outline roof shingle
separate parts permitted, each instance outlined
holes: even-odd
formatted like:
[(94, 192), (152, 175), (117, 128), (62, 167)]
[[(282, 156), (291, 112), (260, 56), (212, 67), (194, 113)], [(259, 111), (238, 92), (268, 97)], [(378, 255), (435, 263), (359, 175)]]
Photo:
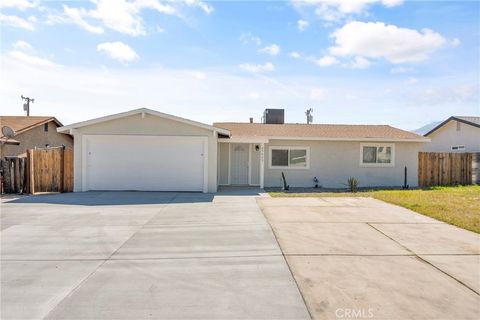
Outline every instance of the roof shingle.
[[(0, 116), (0, 127), (7, 126), (11, 128), (18, 134), (28, 130), (44, 123), (48, 122), (53, 121), (59, 126), (62, 124), (54, 117), (48, 116)], [(0, 133), (0, 134), (3, 138), (3, 133)]]
[(323, 124), (274, 124), (222, 122), (220, 123), (213, 123), (215, 127), (227, 129), (231, 131), (232, 138), (258, 138), (262, 137), (267, 138), (313, 138), (339, 140), (363, 139), (400, 140), (425, 140), (424, 137), (408, 131), (403, 130), (386, 125), (357, 125)]

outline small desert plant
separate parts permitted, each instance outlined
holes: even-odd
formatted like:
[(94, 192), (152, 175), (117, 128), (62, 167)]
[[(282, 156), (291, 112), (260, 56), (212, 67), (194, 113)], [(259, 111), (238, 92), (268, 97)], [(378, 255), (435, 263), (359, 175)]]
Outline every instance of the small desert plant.
[(281, 174), (283, 182), (283, 190), (288, 191), (289, 189), (289, 185), (287, 183), (286, 178), (284, 172), (281, 173)]
[(350, 192), (354, 193), (357, 192), (358, 188), (358, 184), (359, 184), (358, 180), (354, 177), (350, 177), (349, 179), (348, 177), (347, 184)]

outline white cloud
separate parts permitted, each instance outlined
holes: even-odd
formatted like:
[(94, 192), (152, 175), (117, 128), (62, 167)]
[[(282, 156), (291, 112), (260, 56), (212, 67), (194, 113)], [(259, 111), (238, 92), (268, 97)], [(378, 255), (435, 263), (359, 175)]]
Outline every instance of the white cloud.
[(335, 39), (336, 46), (329, 48), (331, 54), (337, 56), (361, 56), (369, 58), (384, 58), (393, 63), (417, 62), (425, 60), (435, 51), (445, 45), (446, 41), (441, 35), (429, 29), (424, 29), (420, 32), (414, 29), (400, 28), (394, 25), (387, 25), (381, 22), (366, 22), (353, 21), (336, 30), (331, 36)]
[(38, 20), (33, 16), (31, 16), (26, 19), (13, 15), (5, 15), (0, 13), (0, 21), (2, 25), (20, 28), (31, 31), (35, 30), (35, 28), (34, 23)]
[(240, 63), (239, 68), (246, 71), (253, 73), (257, 73), (270, 72), (275, 70), (275, 68), (273, 64), (269, 62), (264, 63), (266, 64), (247, 64), (249, 63), (241, 64)]
[(206, 79), (206, 74), (204, 72), (196, 71), (198, 72), (194, 72), (194, 77), (198, 80), (202, 80)]
[(116, 42), (110, 42), (100, 43), (97, 47), (97, 51), (104, 52), (111, 57), (111, 58), (124, 63), (133, 61), (139, 58), (137, 54), (130, 46), (118, 41)]
[(262, 42), (261, 38), (249, 32), (245, 33), (242, 33), (239, 38), (240, 41), (244, 44), (248, 44), (252, 43), (256, 45), (256, 46), (260, 46), (262, 43)]
[(309, 97), (310, 100), (319, 101), (324, 101), (326, 98), (326, 90), (323, 88), (314, 88), (312, 89), (311, 89)]
[(350, 65), (351, 68), (358, 69), (364, 69), (369, 67), (370, 65), (370, 61), (365, 58), (360, 56), (356, 56)]
[(402, 66), (398, 66), (393, 68), (389, 71), (393, 74), (398, 74), (410, 72), (413, 69)]
[(275, 44), (272, 44), (260, 49), (259, 50), (260, 53), (265, 53), (274, 56), (278, 55), (280, 52), (280, 48), (279, 46)]
[(289, 56), (293, 58), (297, 59), (301, 57), (301, 54), (295, 51), (293, 51), (289, 53)]
[(28, 51), (32, 49), (32, 47), (29, 43), (25, 41), (19, 40), (20, 41), (16, 41), (13, 45), (13, 48), (17, 50), (24, 51)]
[(339, 63), (338, 59), (332, 56), (328, 56), (328, 55), (316, 60), (313, 61), (318, 65), (322, 67), (326, 67), (334, 65)]
[(450, 46), (453, 47), (458, 47), (460, 44), (461, 43), (459, 39), (456, 38), (451, 41), (450, 42)]
[(9, 52), (9, 56), (20, 62), (38, 66), (43, 67), (49, 67), (56, 66), (56, 64), (51, 61), (50, 60), (39, 57), (34, 56), (18, 50), (13, 51)]
[[(181, 12), (181, 8), (185, 6), (199, 8), (209, 15), (215, 9), (210, 5), (202, 1), (196, 0), (173, 1), (161, 2), (158, 0), (135, 0), (131, 1), (123, 0), (92, 0), (95, 6), (93, 9), (87, 9), (83, 7), (71, 7), (64, 5), (62, 14), (55, 13), (50, 14), (47, 18), (47, 23), (51, 24), (60, 23), (72, 23), (77, 25), (90, 32), (99, 34), (104, 32), (105, 27), (117, 32), (133, 36), (141, 36), (147, 33), (144, 21), (142, 17), (142, 11), (147, 9), (155, 11), (162, 14), (171, 15), (175, 15), (183, 19), (187, 19)], [(155, 30), (150, 27), (149, 30)]]
[(305, 20), (301, 19), (297, 21), (297, 27), (300, 31), (304, 31), (309, 26), (309, 22)]
[(87, 22), (84, 18), (84, 17), (88, 16), (88, 11), (83, 8), (72, 8), (65, 5), (63, 6), (66, 19), (66, 21), (76, 24), (82, 28), (88, 31), (93, 33), (100, 34), (104, 33), (104, 29), (102, 27), (98, 26), (94, 26)]
[[(36, 98), (34, 115), (45, 115), (54, 114), (62, 123), (67, 124), (134, 109), (143, 106), (205, 123), (216, 121), (247, 121), (250, 116), (258, 120), (265, 106), (285, 107), (289, 122), (304, 122), (304, 109), (297, 106), (314, 106), (320, 104), (325, 107), (315, 109), (316, 118), (325, 123), (379, 123), (386, 121), (408, 129), (419, 127), (418, 119), (425, 119), (434, 114), (450, 114), (452, 109), (467, 115), (478, 111), (478, 75), (473, 69), (470, 73), (462, 72), (456, 76), (432, 77), (415, 86), (399, 85), (397, 77), (374, 77), (362, 82), (355, 78), (323, 73), (312, 75), (284, 75), (274, 72), (257, 76), (246, 76), (230, 69), (198, 69), (190, 70), (153, 66), (146, 68), (134, 65), (128, 68), (119, 65), (100, 67), (96, 65), (81, 66), (42, 67), (14, 59), (8, 52), (1, 56), (2, 66), (0, 77), (0, 114), (22, 114), (21, 106), (11, 109), (16, 105), (20, 94), (27, 92)], [(324, 89), (326, 104), (309, 99), (313, 88)], [(206, 72), (207, 76), (202, 82), (193, 76), (196, 71)], [(386, 97), (386, 88), (396, 88)], [(323, 98), (320, 91), (312, 97)], [(327, 106), (336, 106), (334, 112)], [(66, 109), (65, 101), (70, 101)]]
[(38, 5), (38, 1), (18, 0), (4, 0), (0, 1), (0, 8), (15, 8), (23, 11), (24, 10), (34, 8)]
[(297, 1), (293, 0), (293, 4), (298, 7), (313, 7), (315, 14), (322, 19), (328, 21), (336, 21), (344, 19), (352, 15), (367, 15), (369, 6), (376, 4), (380, 4), (388, 8), (397, 6), (403, 3), (403, 0), (309, 0)]
[(197, 7), (198, 7), (204, 11), (205, 13), (210, 14), (214, 11), (214, 8), (210, 5), (202, 1), (196, 0), (185, 0), (186, 4), (190, 6)]
[(407, 84), (412, 85), (418, 83), (418, 79), (413, 77), (408, 78), (405, 82)]

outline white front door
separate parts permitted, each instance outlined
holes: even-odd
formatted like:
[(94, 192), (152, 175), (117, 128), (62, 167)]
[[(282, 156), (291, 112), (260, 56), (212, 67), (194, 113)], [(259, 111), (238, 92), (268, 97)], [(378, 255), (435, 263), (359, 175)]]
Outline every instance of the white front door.
[(249, 178), (248, 180), (249, 172), (249, 144), (231, 144), (231, 185), (245, 185), (249, 184)]

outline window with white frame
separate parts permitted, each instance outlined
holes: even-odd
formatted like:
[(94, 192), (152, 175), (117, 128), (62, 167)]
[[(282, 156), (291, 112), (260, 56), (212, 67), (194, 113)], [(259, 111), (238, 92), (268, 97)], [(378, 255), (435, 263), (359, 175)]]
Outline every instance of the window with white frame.
[(452, 147), (451, 145), (451, 150), (454, 151), (460, 151), (465, 150), (465, 145), (453, 145)]
[(278, 168), (301, 169), (307, 169), (309, 166), (309, 147), (270, 147), (270, 168)]
[(360, 150), (360, 164), (363, 166), (387, 166), (394, 166), (394, 144), (374, 144), (362, 143)]

